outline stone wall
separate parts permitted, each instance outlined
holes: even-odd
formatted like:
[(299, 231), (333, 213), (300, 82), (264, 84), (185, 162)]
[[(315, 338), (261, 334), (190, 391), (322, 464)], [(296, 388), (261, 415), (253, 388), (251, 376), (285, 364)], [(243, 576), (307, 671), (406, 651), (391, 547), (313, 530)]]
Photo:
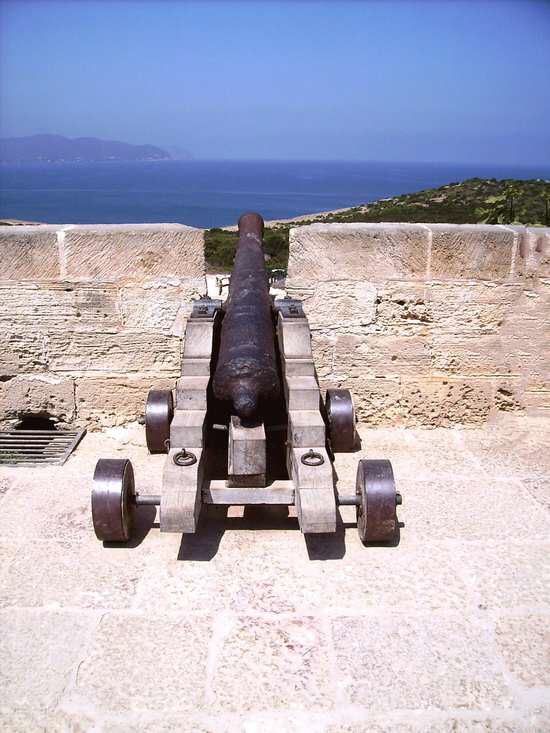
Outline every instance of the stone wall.
[(0, 226), (0, 326), (2, 336), (0, 354), (0, 425), (7, 428), (28, 413), (48, 415), (61, 424), (114, 425), (132, 420), (142, 414), (149, 387), (172, 387), (179, 373), (181, 343), (190, 299), (205, 292), (203, 231), (176, 224), (135, 225), (53, 226)]
[(353, 391), (360, 420), (373, 424), (445, 426), (456, 423), (479, 423), (495, 417), (503, 410), (550, 415), (550, 229), (483, 225), (379, 224), (315, 224), (291, 229), (288, 293), (302, 299), (312, 327), (315, 362), (322, 386), (344, 386)]
[[(520, 227), (386, 224), (316, 224), (291, 230), (288, 293), (302, 298), (312, 327), (315, 360), (322, 386), (344, 386), (353, 390), (360, 419), (371, 424), (438, 425), (481, 423), (505, 411), (550, 414), (550, 229)], [(115, 425), (140, 416), (149, 387), (172, 387), (180, 371), (181, 345), (190, 299), (205, 292), (203, 231), (175, 224), (152, 225), (36, 226), (0, 227), (1, 272), (0, 277), (0, 426), (8, 428), (28, 413), (48, 415), (61, 424)]]

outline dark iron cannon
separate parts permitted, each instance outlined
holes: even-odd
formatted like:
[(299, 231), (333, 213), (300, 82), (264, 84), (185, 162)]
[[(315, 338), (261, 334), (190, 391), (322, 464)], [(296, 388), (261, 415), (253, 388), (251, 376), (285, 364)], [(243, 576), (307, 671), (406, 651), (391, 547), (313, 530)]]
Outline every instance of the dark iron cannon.
[(276, 360), (272, 308), (265, 264), (262, 236), (264, 223), (260, 214), (248, 213), (239, 218), (239, 237), (222, 327), (218, 360), (213, 380), (213, 391), (216, 398), (230, 404), (232, 413), (236, 415), (246, 424), (261, 419), (261, 409), (277, 396), (280, 386)]
[(263, 252), (263, 218), (252, 212), (239, 219), (239, 237), (227, 302), (204, 297), (194, 301), (186, 326), (181, 369), (175, 390), (151, 389), (144, 414), (147, 445), (151, 453), (166, 453), (160, 494), (141, 495), (135, 490), (133, 470), (129, 459), (99, 459), (94, 476), (92, 495), (92, 516), (96, 536), (104, 542), (127, 542), (131, 537), (133, 516), (158, 506), (161, 532), (196, 533), (202, 506), (212, 504), (227, 506), (270, 505), (294, 506), (300, 530), (306, 535), (337, 533), (339, 525), (338, 506), (355, 506), (360, 539), (364, 543), (399, 543), (397, 508), (401, 501), (389, 460), (361, 458), (358, 462), (355, 493), (340, 493), (337, 488), (338, 474), (334, 468), (335, 453), (360, 450), (353, 399), (347, 388), (328, 389), (323, 400), (314, 364), (309, 322), (300, 301), (287, 297), (271, 302)]

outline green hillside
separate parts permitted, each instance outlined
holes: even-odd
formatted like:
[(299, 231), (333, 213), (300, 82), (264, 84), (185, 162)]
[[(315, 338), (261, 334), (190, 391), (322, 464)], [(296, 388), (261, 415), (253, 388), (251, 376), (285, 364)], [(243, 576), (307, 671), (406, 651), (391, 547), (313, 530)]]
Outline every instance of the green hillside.
[[(312, 215), (311, 219), (281, 224), (275, 224), (266, 229), (264, 239), (269, 268), (286, 268), (288, 260), (288, 232), (291, 227), (316, 222), (401, 222), (517, 224), (550, 226), (550, 182), (542, 180), (490, 179), (473, 178), (462, 182), (455, 182), (436, 188), (398, 196), (351, 208), (334, 214)], [(206, 255), (208, 270), (213, 271), (229, 271), (232, 267), (237, 234), (220, 229), (206, 230)]]

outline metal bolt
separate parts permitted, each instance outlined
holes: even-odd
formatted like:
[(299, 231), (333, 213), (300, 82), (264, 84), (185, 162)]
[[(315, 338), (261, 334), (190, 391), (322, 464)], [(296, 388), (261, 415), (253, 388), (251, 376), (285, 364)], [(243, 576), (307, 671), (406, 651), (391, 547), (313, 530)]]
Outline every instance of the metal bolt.
[(396, 494), (396, 505), (401, 505), (402, 503), (402, 497), (400, 493), (398, 491)]

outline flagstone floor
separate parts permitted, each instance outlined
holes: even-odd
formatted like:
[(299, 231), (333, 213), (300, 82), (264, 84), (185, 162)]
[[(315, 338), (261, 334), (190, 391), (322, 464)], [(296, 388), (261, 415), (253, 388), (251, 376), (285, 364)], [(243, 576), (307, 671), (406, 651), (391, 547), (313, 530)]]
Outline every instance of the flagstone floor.
[(400, 542), (394, 547), (362, 547), (356, 534), (353, 507), (343, 507), (341, 530), (334, 536), (304, 540), (292, 511), (260, 508), (204, 511), (199, 534), (189, 537), (160, 534), (153, 507), (140, 509), (136, 538), (124, 547), (104, 547), (93, 535), (89, 504), (91, 478), (97, 457), (131, 457), (139, 491), (158, 494), (163, 456), (147, 456), (139, 426), (88, 434), (64, 467), (0, 469), (0, 729), (7, 731), (183, 731), (339, 732), (550, 731), (550, 420), (511, 417), (495, 425), (466, 430), (361, 429), (362, 452), (337, 457), (340, 491), (353, 488), (358, 457), (391, 458), (402, 499)]

